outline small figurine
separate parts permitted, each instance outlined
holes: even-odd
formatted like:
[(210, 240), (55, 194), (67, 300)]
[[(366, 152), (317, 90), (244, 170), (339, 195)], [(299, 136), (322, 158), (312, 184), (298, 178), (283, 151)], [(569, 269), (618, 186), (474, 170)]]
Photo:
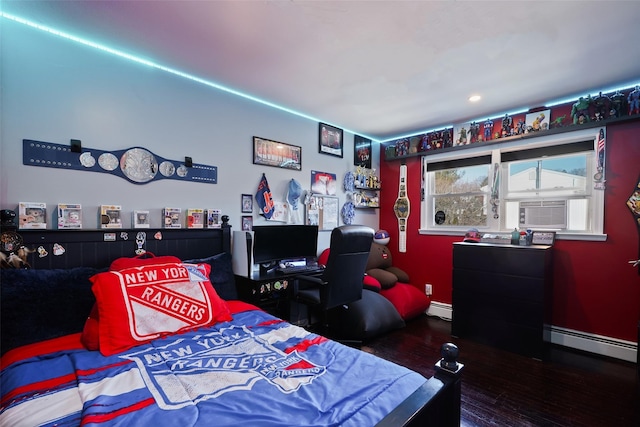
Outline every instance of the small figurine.
[(403, 138), (403, 139), (397, 141), (396, 144), (396, 156), (401, 157), (401, 156), (405, 156), (408, 154), (409, 142), (407, 138)]
[(467, 140), (467, 130), (463, 127), (462, 127), (459, 132), (459, 134), (458, 139), (457, 139), (455, 144), (456, 146), (461, 145), (465, 145), (468, 143)]
[(448, 129), (444, 129), (442, 132), (442, 143), (444, 148), (447, 148), (452, 146), (452, 140), (451, 133)]
[(442, 141), (442, 132), (440, 131), (434, 131), (429, 134), (429, 138), (430, 144), (432, 149), (438, 149), (443, 148)]
[(504, 137), (511, 136), (513, 133), (513, 119), (506, 114), (502, 120), (502, 135), (500, 136)]
[(589, 95), (588, 98), (580, 97), (577, 102), (572, 105), (571, 115), (573, 119), (573, 124), (582, 124), (590, 121), (589, 114), (589, 107), (591, 103), (591, 99)]
[(489, 119), (488, 119), (484, 122), (483, 126), (484, 130), (484, 140), (487, 141), (491, 140), (492, 135), (491, 134), (493, 127), (493, 120)]
[(610, 103), (609, 97), (600, 92), (597, 96), (593, 98), (593, 104), (595, 108), (594, 115), (594, 121), (600, 121), (606, 118), (607, 109)]
[(479, 124), (474, 121), (470, 124), (470, 143), (473, 143), (478, 142), (479, 128)]
[(524, 120), (520, 119), (517, 124), (516, 130), (516, 134), (518, 135), (522, 135), (525, 134), (526, 127), (525, 124)]
[(629, 108), (629, 115), (636, 114), (640, 114), (640, 86), (636, 85), (633, 91), (629, 94), (628, 98)]
[(563, 122), (566, 117), (566, 115), (564, 115), (559, 117), (558, 117), (550, 123), (550, 128), (554, 128), (563, 127)]
[(625, 95), (618, 90), (611, 96), (610, 110), (609, 113), (609, 117), (621, 117), (627, 113), (626, 102), (627, 101)]
[(428, 134), (424, 133), (426, 134), (422, 134), (420, 144), (420, 151), (427, 151), (431, 149), (429, 142)]

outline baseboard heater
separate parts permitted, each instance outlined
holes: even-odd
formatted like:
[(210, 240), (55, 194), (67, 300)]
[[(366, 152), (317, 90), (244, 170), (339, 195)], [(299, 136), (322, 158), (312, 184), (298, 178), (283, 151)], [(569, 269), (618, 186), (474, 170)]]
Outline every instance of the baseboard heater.
[[(551, 325), (545, 325), (544, 340), (551, 343), (604, 356), (637, 363), (638, 344), (634, 342), (603, 336)], [(434, 301), (432, 301), (426, 315), (438, 317), (450, 321), (452, 317), (453, 310), (451, 304)]]

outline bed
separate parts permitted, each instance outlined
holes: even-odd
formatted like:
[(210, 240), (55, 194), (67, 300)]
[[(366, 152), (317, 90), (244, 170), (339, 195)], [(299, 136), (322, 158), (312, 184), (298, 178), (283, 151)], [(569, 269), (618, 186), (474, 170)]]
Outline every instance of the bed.
[(456, 361), (457, 349), (450, 345), (443, 346), (443, 358), (436, 363), (436, 374), (429, 379), (398, 365), (315, 334), (277, 318), (249, 304), (237, 300), (230, 256), (230, 226), (225, 223), (221, 229), (189, 230), (28, 230), (20, 233), (26, 247), (36, 250), (28, 258), (31, 270), (1, 270), (2, 338), (0, 426), (89, 425), (219, 426), (234, 425), (285, 426), (299, 425), (390, 426), (459, 425), (460, 411), (461, 364)]

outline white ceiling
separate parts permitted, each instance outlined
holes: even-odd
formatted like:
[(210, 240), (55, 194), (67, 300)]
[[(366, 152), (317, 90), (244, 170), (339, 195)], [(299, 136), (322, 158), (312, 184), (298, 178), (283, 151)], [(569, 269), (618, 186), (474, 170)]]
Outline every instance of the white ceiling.
[[(296, 111), (316, 119), (379, 141), (472, 120), (479, 120), (608, 89), (631, 86), (640, 81), (640, 1), (214, 1), (3, 1), (2, 11), (99, 43)], [(470, 104), (467, 97), (479, 93), (483, 98), (479, 103)]]

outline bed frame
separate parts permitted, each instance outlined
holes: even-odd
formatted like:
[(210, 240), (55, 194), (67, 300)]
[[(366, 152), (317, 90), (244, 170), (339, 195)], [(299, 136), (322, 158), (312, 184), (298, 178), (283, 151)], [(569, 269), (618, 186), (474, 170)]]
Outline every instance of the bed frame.
[[(231, 226), (225, 221), (220, 229), (124, 229), (100, 230), (22, 230), (18, 231), (26, 247), (35, 251), (29, 254), (27, 261), (33, 269), (64, 269), (78, 267), (104, 268), (109, 266), (112, 261), (120, 257), (131, 257), (136, 255), (138, 233), (146, 233), (143, 248), (157, 256), (173, 255), (181, 259), (192, 259), (203, 258), (224, 252), (231, 254)], [(436, 373), (400, 405), (384, 418), (378, 425), (382, 427), (417, 426), (459, 426), (460, 418), (461, 374), (463, 365), (457, 362), (457, 348), (451, 344), (444, 344), (442, 351), (442, 359), (435, 364)]]

